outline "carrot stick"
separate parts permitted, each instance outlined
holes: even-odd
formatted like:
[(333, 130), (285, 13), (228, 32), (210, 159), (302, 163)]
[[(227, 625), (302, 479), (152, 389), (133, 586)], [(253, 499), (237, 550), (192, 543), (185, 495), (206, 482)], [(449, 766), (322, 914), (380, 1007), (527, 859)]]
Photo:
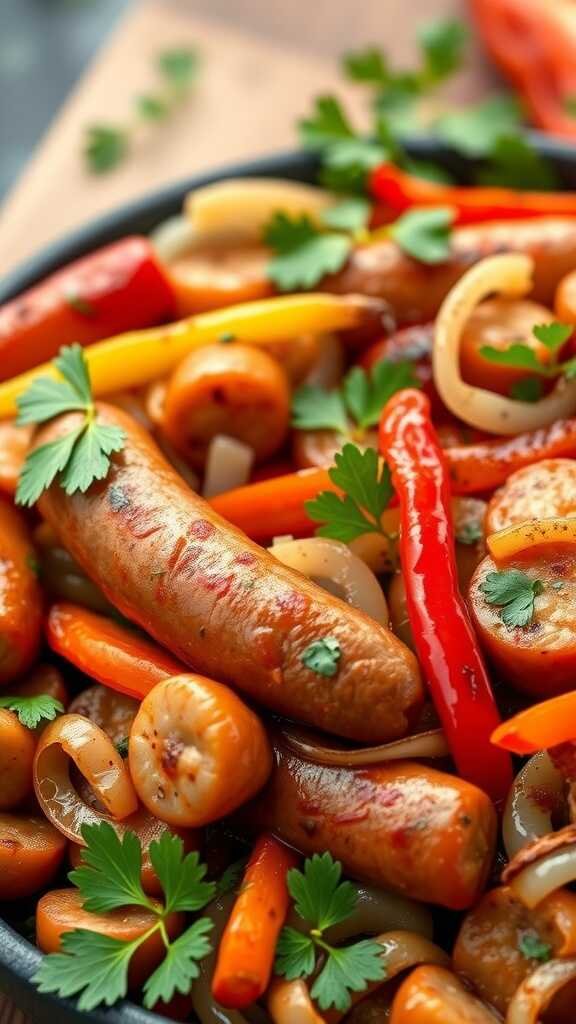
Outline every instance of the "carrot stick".
[(576, 739), (576, 690), (532, 706), (521, 712), (499, 726), (492, 734), (491, 739), (494, 744), (519, 755), (528, 755)]
[(48, 643), (54, 651), (65, 658), (87, 675), (112, 689), (140, 700), (160, 681), (187, 671), (183, 665), (152, 641), (136, 632), (105, 617), (73, 604), (60, 603), (52, 606), (48, 617), (46, 629)]
[(246, 1007), (261, 996), (268, 986), (272, 971), (277, 938), (288, 911), (289, 897), (286, 881), (287, 871), (297, 863), (295, 855), (271, 836), (263, 835), (256, 844), (248, 864), (240, 893), (235, 903), (221, 940), (211, 991), (215, 999), (224, 1006), (232, 1008)]
[(214, 510), (254, 539), (261, 540), (288, 533), (301, 536), (312, 533), (316, 525), (307, 515), (304, 506), (305, 502), (315, 498), (320, 491), (328, 490), (342, 493), (331, 481), (327, 469), (306, 469), (234, 489), (212, 498), (210, 503)]

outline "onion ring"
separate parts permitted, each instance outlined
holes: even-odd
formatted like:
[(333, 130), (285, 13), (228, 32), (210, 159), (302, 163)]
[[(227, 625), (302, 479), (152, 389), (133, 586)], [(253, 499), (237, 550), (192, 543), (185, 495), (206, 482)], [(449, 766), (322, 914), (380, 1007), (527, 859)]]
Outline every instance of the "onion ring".
[(218, 434), (213, 437), (208, 448), (202, 494), (208, 499), (225, 492), (244, 485), (249, 481), (254, 462), (255, 454), (253, 448), (234, 437)]
[(282, 736), (288, 746), (296, 753), (305, 759), (319, 764), (343, 767), (354, 767), (379, 764), (394, 760), (447, 757), (450, 753), (449, 748), (442, 729), (436, 728), (378, 746), (349, 749), (328, 748), (311, 739), (306, 739), (302, 730), (282, 729)]
[(319, 187), (290, 180), (271, 178), (241, 178), (217, 182), (188, 193), (184, 202), (184, 212), (191, 226), (195, 239), (202, 242), (233, 238), (245, 241), (260, 241), (265, 226), (273, 215), (280, 210), (291, 216), (300, 216), (305, 214), (318, 224), (321, 214), (335, 202), (334, 196)]
[(335, 590), (330, 589), (352, 606), (364, 612), (376, 621), (385, 626), (389, 623), (388, 607), (381, 587), (374, 574), (362, 560), (351, 552), (348, 546), (338, 541), (317, 537), (274, 544), (270, 551), (282, 563), (323, 585), (323, 580), (334, 584)]
[(546, 751), (541, 751), (532, 757), (522, 768), (516, 777), (507, 799), (502, 826), (503, 839), (507, 854), (510, 860), (524, 847), (528, 844), (552, 831), (552, 813), (556, 805), (561, 805), (563, 800), (564, 778), (560, 771), (555, 767)]
[(459, 353), (462, 334), (465, 324), (479, 302), (495, 293), (514, 298), (527, 294), (531, 286), (533, 261), (525, 255), (511, 253), (488, 257), (473, 265), (451, 290), (441, 306), (436, 322), (433, 352), (433, 373), (435, 385), (445, 405), (458, 417), (471, 426), (484, 431), (501, 435), (513, 435), (547, 426), (556, 420), (571, 417), (576, 409), (576, 381), (559, 380), (550, 394), (538, 401), (531, 403), (514, 400), (484, 389), (467, 384), (460, 375)]
[(525, 867), (511, 879), (509, 883), (514, 895), (530, 909), (534, 908), (549, 894), (576, 880), (576, 843), (572, 840), (572, 844), (555, 850)]
[(275, 978), (269, 988), (267, 998), (267, 1005), (274, 1024), (325, 1024), (325, 1019), (315, 1010), (306, 982), (301, 979), (289, 981), (282, 978)]
[(126, 819), (138, 809), (138, 801), (127, 766), (105, 732), (89, 720), (79, 715), (65, 714), (49, 724), (40, 737), (34, 761), (33, 776), (36, 796), (44, 814), (56, 828), (74, 842), (83, 844), (81, 830), (83, 825), (102, 822), (103, 817), (83, 800), (71, 782), (69, 771), (69, 758), (73, 761), (92, 789), (108, 814), (118, 820)]
[(553, 959), (535, 969), (520, 985), (516, 991), (509, 1005), (506, 1017), (506, 1024), (537, 1024), (542, 1018), (542, 1014), (550, 1004), (555, 994), (568, 983), (576, 979), (576, 958)]

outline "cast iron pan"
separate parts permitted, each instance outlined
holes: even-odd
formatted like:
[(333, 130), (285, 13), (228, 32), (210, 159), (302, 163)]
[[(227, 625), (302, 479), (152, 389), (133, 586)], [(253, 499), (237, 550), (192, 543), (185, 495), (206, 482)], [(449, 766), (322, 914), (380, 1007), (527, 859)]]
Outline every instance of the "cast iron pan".
[[(183, 198), (189, 190), (229, 177), (274, 176), (312, 182), (318, 165), (314, 156), (303, 152), (291, 152), (249, 163), (223, 168), (212, 173), (185, 180), (100, 218), (45, 249), (0, 282), (0, 304), (14, 297), (63, 265), (107, 243), (132, 233), (147, 233), (166, 218), (180, 212)], [(34, 946), (19, 934), (0, 916), (0, 988), (38, 1024), (87, 1024), (153, 1024), (159, 1020), (158, 1016), (128, 1002), (120, 1003), (108, 1010), (99, 1009), (90, 1013), (80, 1013), (72, 1002), (39, 994), (31, 980), (40, 960), (40, 954)], [(471, 168), (469, 163), (451, 152), (441, 144), (429, 139), (414, 139), (405, 144), (412, 157), (436, 161), (465, 181)], [(557, 140), (551, 140), (535, 133), (531, 137), (540, 152), (553, 160), (566, 187), (576, 189), (576, 148)]]

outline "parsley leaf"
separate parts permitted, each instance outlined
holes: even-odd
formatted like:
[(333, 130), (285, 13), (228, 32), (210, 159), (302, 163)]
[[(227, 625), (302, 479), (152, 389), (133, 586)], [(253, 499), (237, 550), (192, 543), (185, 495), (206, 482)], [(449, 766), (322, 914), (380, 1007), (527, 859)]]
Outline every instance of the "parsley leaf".
[(573, 325), (564, 324), (559, 322), (545, 323), (547, 324), (538, 325), (533, 328), (533, 333), (536, 338), (547, 347), (550, 351), (555, 352), (571, 337), (574, 329)]
[(144, 986), (144, 1004), (150, 1008), (160, 999), (169, 1002), (175, 992), (188, 993), (192, 981), (199, 975), (198, 962), (212, 950), (207, 935), (214, 923), (205, 917), (195, 921), (183, 935), (171, 942), (166, 931), (166, 918), (174, 911), (197, 911), (213, 897), (217, 886), (204, 880), (206, 869), (199, 861), (197, 852), (185, 856), (182, 840), (166, 832), (150, 844), (150, 857), (164, 893), (164, 904), (152, 900), (144, 893), (141, 883), (142, 849), (138, 836), (128, 829), (120, 839), (109, 822), (83, 827), (82, 834), (87, 847), (83, 850), (81, 866), (68, 876), (79, 887), (85, 910), (100, 914), (128, 906), (144, 907), (150, 913), (153, 922), (147, 931), (133, 941), (120, 940), (85, 929), (74, 930), (63, 937), (61, 953), (48, 955), (43, 960), (35, 977), (41, 992), (55, 992), (62, 996), (79, 995), (78, 1008), (89, 1011), (102, 1003), (109, 1005), (126, 995), (128, 968), (132, 957), (141, 944), (156, 933), (166, 948), (165, 957)]
[(332, 926), (348, 919), (356, 910), (357, 894), (350, 882), (341, 882), (341, 865), (327, 852), (321, 855), (317, 854), (305, 861), (304, 870), (292, 869), (287, 874), (288, 889), (295, 902), (295, 911), (310, 927), (308, 934), (287, 926), (281, 932), (276, 950), (275, 971), (290, 980), (314, 974), (318, 952), (324, 953), (325, 961), (310, 993), (323, 1011), (333, 1006), (344, 1013), (351, 1004), (350, 992), (363, 990), (369, 981), (381, 980), (385, 975), (385, 967), (382, 956), (382, 947), (376, 942), (365, 940), (340, 948), (332, 947), (322, 934)]
[(549, 191), (559, 188), (559, 179), (552, 164), (536, 150), (529, 140), (520, 134), (508, 133), (497, 138), (492, 145), (490, 152), (490, 160), (486, 167), (480, 169), (476, 177), (477, 182), (482, 185), (512, 188), (516, 190)]
[(389, 232), (400, 248), (416, 259), (423, 263), (434, 265), (446, 261), (450, 254), (450, 234), (454, 219), (454, 211), (449, 207), (409, 210), (391, 225)]
[(534, 959), (543, 962), (547, 962), (552, 957), (552, 949), (551, 945), (542, 941), (536, 932), (527, 931), (522, 934), (518, 943), (518, 948), (522, 955), (528, 959)]
[(123, 448), (125, 440), (124, 432), (116, 426), (99, 423), (91, 392), (89, 373), (83, 350), (78, 344), (62, 348), (54, 363), (62, 379), (42, 377), (33, 382), (29, 389), (18, 399), (18, 424), (42, 423), (67, 412), (80, 412), (84, 414), (84, 422), (73, 430), (57, 439), (35, 449), (28, 454), (21, 473), (16, 496), (16, 504), (32, 506), (60, 473), (60, 483), (68, 495), (78, 491), (85, 492), (93, 481), (105, 478), (109, 470), (111, 454)]
[(538, 373), (543, 372), (547, 372), (545, 366), (539, 361), (534, 350), (528, 346), (522, 343), (512, 343), (507, 349), (501, 349), (486, 345), (481, 347), (479, 351), (481, 356), (494, 364), (510, 366), (516, 368), (528, 369)]
[(98, 123), (87, 127), (84, 149), (84, 156), (89, 170), (96, 174), (105, 174), (123, 162), (129, 151), (129, 137), (127, 132), (124, 128), (110, 124)]
[(302, 144), (308, 148), (317, 149), (322, 149), (338, 140), (355, 137), (355, 133), (339, 101), (331, 95), (324, 95), (316, 98), (313, 112), (311, 116), (300, 120), (298, 127)]
[(212, 947), (207, 936), (215, 924), (208, 918), (201, 918), (170, 944), (164, 960), (147, 980), (144, 986), (144, 1005), (151, 1010), (160, 999), (165, 1003), (170, 1002), (176, 992), (186, 995), (190, 990), (192, 982), (199, 976), (198, 962), (211, 952)]
[(184, 856), (184, 845), (181, 838), (165, 830), (158, 840), (150, 844), (150, 860), (163, 889), (165, 900), (165, 914), (177, 911), (196, 911), (204, 906), (214, 897), (216, 890), (216, 883), (205, 881), (206, 865), (201, 863), (197, 850)]
[(542, 382), (539, 378), (529, 377), (514, 382), (510, 388), (510, 397), (518, 401), (531, 402), (539, 401), (543, 394), (543, 386)]
[(117, 742), (115, 743), (115, 747), (118, 754), (124, 759), (128, 758), (129, 748), (129, 737), (125, 736)]
[(335, 466), (329, 470), (330, 480), (346, 493), (342, 497), (330, 491), (322, 492), (314, 499), (306, 502), (305, 508), (310, 518), (323, 524), (316, 532), (320, 536), (329, 537), (347, 542), (368, 532), (384, 533), (380, 521), (383, 512), (390, 502), (393, 492), (389, 469), (384, 463), (381, 470), (377, 453), (371, 447), (363, 451), (353, 444), (346, 444), (335, 457)]
[(367, 429), (377, 424), (384, 405), (395, 392), (404, 388), (418, 386), (411, 362), (405, 361), (393, 362), (389, 360), (381, 360), (367, 373), (362, 367), (356, 366), (351, 369), (344, 379), (341, 390), (326, 390), (318, 387), (304, 386), (296, 390), (293, 398), (292, 409), (293, 417), (292, 424), (295, 428), (304, 430), (331, 429), (345, 435), (349, 430), (348, 412), (361, 430)]
[(367, 47), (361, 50), (349, 52), (345, 54), (342, 62), (344, 71), (349, 78), (354, 81), (381, 87), (386, 86), (390, 79), (390, 72), (386, 55), (379, 49), (375, 47)]
[[(498, 349), (491, 346), (482, 346), (479, 351), (481, 356), (493, 363), (532, 371), (542, 377), (553, 377), (563, 373), (569, 378), (572, 374), (573, 359), (561, 364), (544, 364), (539, 360), (535, 351), (529, 346), (521, 342), (515, 342), (505, 349)], [(546, 323), (533, 327), (533, 334), (554, 356), (571, 336), (574, 330), (573, 326), (557, 322)], [(528, 401), (534, 401), (541, 397), (542, 389), (539, 382), (535, 382), (529, 378), (515, 383), (511, 393), (513, 398)]]
[(439, 19), (424, 24), (417, 35), (423, 52), (425, 64), (423, 74), (424, 80), (433, 83), (443, 80), (459, 68), (463, 60), (463, 50), (468, 38), (468, 33), (463, 23), (456, 19)]
[(301, 660), (305, 665), (317, 674), (327, 677), (332, 677), (338, 673), (338, 665), (341, 655), (341, 648), (338, 640), (332, 637), (328, 636), (311, 642), (302, 653)]
[(502, 607), (501, 619), (508, 628), (524, 627), (529, 624), (533, 619), (535, 597), (543, 592), (544, 587), (541, 581), (532, 579), (526, 574), (519, 570), (509, 570), (489, 573), (479, 587), (487, 602)]
[(504, 135), (508, 136), (518, 129), (521, 119), (521, 111), (517, 100), (508, 94), (496, 94), (476, 105), (444, 114), (434, 124), (434, 132), (453, 149), (466, 156), (475, 157), (485, 157), (491, 155), (499, 139)]
[(190, 48), (179, 47), (163, 51), (158, 58), (158, 69), (171, 86), (179, 90), (185, 89), (195, 78), (198, 72), (200, 63), (198, 52)]
[(343, 434), (348, 431), (348, 421), (342, 395), (338, 390), (327, 391), (319, 387), (304, 385), (294, 392), (292, 407), (292, 424), (295, 428), (304, 430), (331, 429)]
[(264, 240), (276, 253), (269, 265), (268, 272), (271, 279), (281, 291), (290, 291), (296, 288), (311, 288), (326, 274), (336, 272), (341, 269), (348, 257), (352, 244), (351, 238), (341, 234), (322, 234), (315, 226), (307, 215), (293, 218), (282, 212), (277, 212), (264, 230)]
[(18, 697), (0, 696), (0, 708), (6, 708), (16, 713), (21, 724), (29, 729), (35, 729), (42, 720), (50, 721), (54, 720), (57, 714), (64, 712), (64, 708), (60, 701), (46, 694)]
[(362, 197), (351, 196), (343, 200), (338, 204), (327, 209), (322, 216), (322, 220), (328, 227), (338, 230), (357, 232), (365, 228), (368, 222), (371, 211), (371, 203)]

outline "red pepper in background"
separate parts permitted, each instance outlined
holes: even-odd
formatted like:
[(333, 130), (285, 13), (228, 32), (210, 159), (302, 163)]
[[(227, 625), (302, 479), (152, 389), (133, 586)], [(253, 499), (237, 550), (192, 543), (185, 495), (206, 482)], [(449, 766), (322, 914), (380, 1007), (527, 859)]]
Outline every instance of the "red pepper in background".
[(134, 236), (109, 245), (63, 268), (0, 308), (0, 381), (6, 380), (52, 358), (63, 345), (78, 343), (84, 346), (125, 331), (148, 327), (176, 317), (176, 302), (172, 287), (148, 239)]
[(377, 201), (386, 203), (399, 214), (403, 213), (413, 207), (452, 207), (455, 212), (455, 224), (469, 224), (500, 219), (524, 219), (531, 217), (555, 215), (562, 216), (576, 216), (576, 195), (569, 193), (515, 191), (511, 189), (496, 187), (473, 187), (446, 185), (410, 175), (392, 164), (386, 163), (374, 169), (371, 178), (371, 191)]
[(576, 95), (576, 6), (565, 0), (469, 0), (479, 34), (491, 56), (520, 93), (535, 124), (546, 131), (569, 138), (576, 138), (576, 111), (570, 109)]
[(396, 393), (385, 408), (380, 422), (379, 437), (381, 454), (388, 462), (400, 504), (400, 556), (406, 589), (409, 617), (419, 660), (422, 666), (459, 772), (464, 778), (480, 787), (499, 805), (504, 800), (512, 780), (512, 769), (508, 755), (491, 745), (490, 736), (499, 723), (499, 716), (483, 661), (458, 586), (454, 533), (450, 509), (449, 470), (431, 421), (429, 399), (419, 391), (409, 389)]

